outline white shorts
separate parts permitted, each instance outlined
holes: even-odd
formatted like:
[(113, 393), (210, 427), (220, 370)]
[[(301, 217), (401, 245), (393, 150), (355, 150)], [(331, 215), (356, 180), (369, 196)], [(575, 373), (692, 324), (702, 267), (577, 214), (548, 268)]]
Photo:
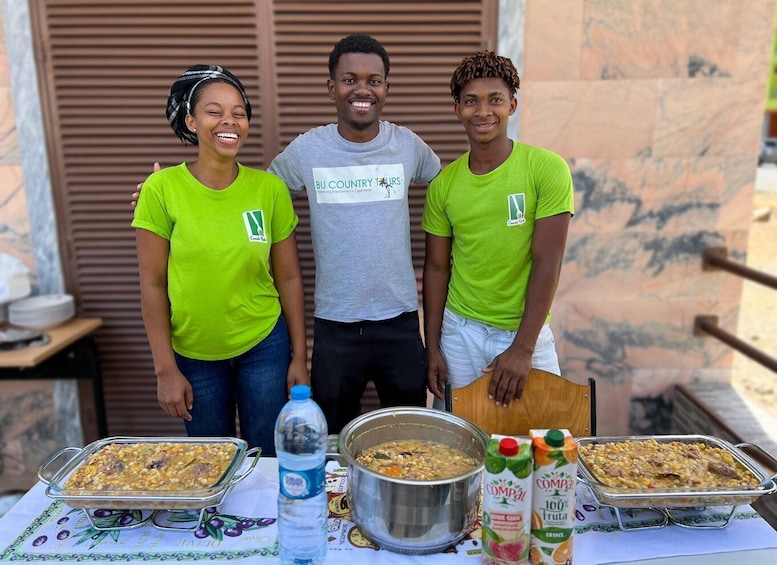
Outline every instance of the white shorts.
[[(480, 369), (487, 367), (495, 357), (506, 350), (514, 341), (517, 331), (500, 329), (462, 316), (445, 308), (440, 339), (440, 350), (447, 366), (448, 381), (454, 389), (468, 385), (485, 374)], [(559, 375), (560, 371), (554, 336), (548, 324), (544, 324), (539, 334), (532, 357), (532, 367)], [(435, 397), (434, 408), (444, 409), (444, 403)]]

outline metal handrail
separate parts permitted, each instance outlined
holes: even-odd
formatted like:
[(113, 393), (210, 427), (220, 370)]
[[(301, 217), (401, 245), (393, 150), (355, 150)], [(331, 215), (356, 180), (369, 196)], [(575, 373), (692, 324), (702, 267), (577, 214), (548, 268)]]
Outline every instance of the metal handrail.
[[(718, 317), (713, 315), (699, 315), (694, 318), (694, 326), (693, 333), (698, 336), (706, 334), (712, 335), (729, 346), (777, 374), (777, 359), (756, 348), (732, 334), (719, 327), (718, 322)], [(702, 270), (706, 271), (715, 270), (723, 270), (761, 284), (773, 289), (777, 290), (777, 277), (758, 271), (728, 259), (728, 250), (724, 247), (708, 247), (702, 253)]]
[(708, 334), (714, 336), (724, 343), (774, 372), (777, 373), (777, 359), (768, 355), (732, 334), (724, 330), (718, 326), (718, 316), (700, 315), (695, 317), (694, 322), (694, 335), (698, 335)]
[(704, 249), (702, 253), (702, 271), (718, 270), (722, 270), (739, 275), (747, 279), (764, 285), (773, 289), (777, 290), (777, 277), (758, 271), (728, 259), (728, 250), (724, 247), (712, 247)]

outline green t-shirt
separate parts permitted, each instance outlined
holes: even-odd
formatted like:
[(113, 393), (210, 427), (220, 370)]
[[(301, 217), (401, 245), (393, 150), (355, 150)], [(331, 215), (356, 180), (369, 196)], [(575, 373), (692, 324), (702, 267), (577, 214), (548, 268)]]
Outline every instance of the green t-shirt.
[(506, 330), (517, 330), (523, 314), (527, 287), (532, 265), (531, 246), (535, 220), (567, 212), (574, 213), (574, 198), (572, 180), (568, 165), (561, 157), (547, 150), (516, 142), (508, 159), (496, 169), (484, 175), (473, 175), (468, 166), (469, 153), (465, 154), (446, 167), (430, 184), (422, 221), (423, 230), (433, 235), (452, 238), (453, 262), (446, 307), (463, 316)]
[(214, 190), (200, 184), (183, 163), (152, 174), (145, 182), (137, 206), (132, 226), (150, 231), (169, 241), (168, 294), (171, 306), (172, 345), (175, 351), (186, 357), (203, 360), (216, 360), (232, 358), (251, 349), (273, 330), (281, 311), (277, 290), (270, 272), (270, 250), (272, 243), (284, 240), (292, 233), (298, 222), (286, 184), (274, 175), (240, 165), (238, 174), (233, 184), (222, 190)]

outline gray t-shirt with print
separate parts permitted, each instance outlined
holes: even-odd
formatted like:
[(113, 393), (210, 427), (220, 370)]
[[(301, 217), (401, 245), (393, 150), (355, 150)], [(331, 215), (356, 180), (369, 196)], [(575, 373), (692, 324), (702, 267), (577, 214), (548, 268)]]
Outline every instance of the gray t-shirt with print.
[(382, 120), (378, 136), (366, 143), (349, 142), (339, 135), (336, 124), (317, 127), (297, 137), (270, 164), (268, 171), (282, 177), (294, 197), (306, 189), (309, 202), (312, 239), (316, 268), (315, 317), (342, 322), (386, 320), (418, 308), (417, 285), (411, 257), (408, 191), (410, 183), (429, 183), (440, 170), (440, 160), (428, 145), (407, 128)]

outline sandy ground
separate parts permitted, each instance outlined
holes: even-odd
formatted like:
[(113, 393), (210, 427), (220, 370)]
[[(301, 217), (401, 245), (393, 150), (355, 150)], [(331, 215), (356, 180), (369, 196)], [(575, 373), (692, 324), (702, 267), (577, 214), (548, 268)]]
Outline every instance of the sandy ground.
[[(764, 166), (760, 169), (757, 177), (753, 218), (749, 236), (747, 266), (777, 277), (777, 167)], [(744, 281), (743, 291), (737, 336), (744, 340), (772, 357), (777, 358), (777, 290), (755, 282)], [(741, 354), (735, 353), (732, 383), (744, 396), (761, 408), (772, 425), (771, 430), (777, 430), (777, 374)]]

